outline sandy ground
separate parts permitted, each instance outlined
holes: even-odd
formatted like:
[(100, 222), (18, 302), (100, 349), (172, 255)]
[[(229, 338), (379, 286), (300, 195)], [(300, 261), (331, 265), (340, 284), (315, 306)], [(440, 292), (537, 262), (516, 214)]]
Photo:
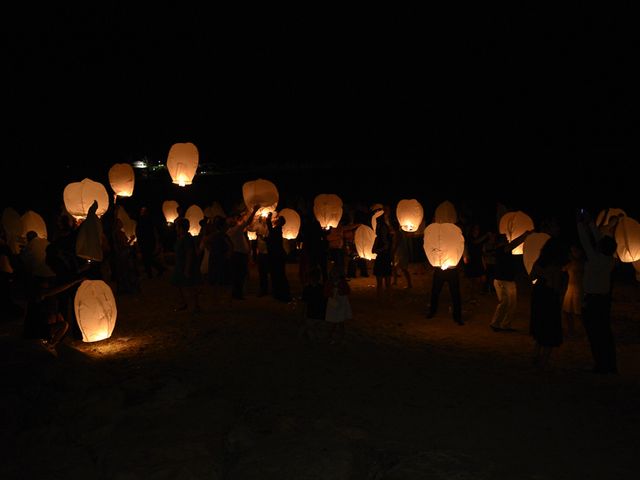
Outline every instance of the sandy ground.
[[(202, 288), (202, 314), (173, 313), (176, 297), (166, 278), (144, 280), (141, 294), (118, 296), (118, 321), (112, 338), (91, 345), (66, 336), (56, 359), (42, 348), (19, 338), (21, 324), (17, 321), (2, 322), (2, 453), (0, 478), (9, 479), (367, 479), (637, 479), (640, 423), (640, 290), (636, 284), (616, 284), (613, 316), (620, 372), (618, 376), (598, 376), (586, 372), (592, 362), (585, 335), (569, 339), (553, 354), (551, 369), (542, 372), (530, 366), (532, 343), (528, 333), (529, 286), (520, 284), (517, 333), (495, 333), (487, 327), (496, 302), (494, 295), (480, 295), (478, 304), (463, 306), (464, 327), (454, 323), (447, 311), (449, 297), (445, 286), (438, 315), (432, 319), (424, 318), (431, 275), (420, 265), (413, 265), (414, 289), (394, 288), (391, 302), (377, 302), (373, 278), (351, 279), (354, 319), (346, 325), (346, 339), (343, 345), (330, 345), (323, 340), (309, 344), (299, 338), (301, 304), (281, 304), (269, 297), (258, 298), (256, 272), (252, 269), (246, 300), (239, 302), (214, 302), (209, 287)], [(294, 265), (289, 266), (293, 294), (300, 294)]]

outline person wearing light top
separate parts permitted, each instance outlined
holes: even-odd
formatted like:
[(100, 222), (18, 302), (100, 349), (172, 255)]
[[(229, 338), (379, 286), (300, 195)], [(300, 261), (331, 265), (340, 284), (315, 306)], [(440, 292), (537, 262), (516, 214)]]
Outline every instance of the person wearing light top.
[(240, 214), (231, 218), (231, 225), (227, 232), (232, 244), (231, 265), (232, 289), (232, 298), (238, 300), (244, 299), (244, 285), (248, 272), (248, 265), (249, 255), (251, 251), (250, 245), (245, 231), (248, 225), (252, 223), (255, 214), (260, 207), (257, 204), (250, 213)]
[(589, 341), (594, 362), (593, 372), (601, 374), (617, 373), (617, 367), (615, 343), (611, 326), (611, 282), (612, 272), (615, 265), (614, 255), (617, 245), (613, 237), (601, 234), (587, 212), (582, 211), (578, 215), (577, 228), (580, 241), (586, 256), (583, 277), (583, 286), (584, 294), (582, 316), (584, 327)]

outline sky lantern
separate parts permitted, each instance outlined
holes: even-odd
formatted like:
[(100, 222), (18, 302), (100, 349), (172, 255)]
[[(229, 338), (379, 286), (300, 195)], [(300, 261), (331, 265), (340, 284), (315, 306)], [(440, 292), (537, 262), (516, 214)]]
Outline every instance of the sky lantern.
[(64, 203), (67, 210), (76, 220), (85, 219), (91, 205), (95, 201), (99, 204), (95, 214), (100, 217), (109, 209), (109, 196), (106, 189), (101, 183), (86, 178), (80, 182), (69, 183), (65, 188), (63, 194)]
[(405, 199), (400, 200), (396, 208), (396, 215), (401, 228), (404, 232), (416, 232), (422, 221), (424, 213), (422, 205), (415, 199)]
[(110, 169), (108, 173), (109, 182), (116, 196), (125, 197), (131, 197), (134, 189), (135, 177), (132, 166), (126, 163), (115, 163)]
[(617, 245), (617, 254), (620, 261), (627, 263), (634, 262), (640, 260), (640, 224), (635, 220), (627, 216), (625, 216), (619, 219), (615, 232), (615, 238)]
[(377, 255), (372, 252), (373, 245), (375, 240), (375, 233), (373, 229), (366, 225), (360, 225), (356, 230), (354, 236), (354, 240), (358, 256), (367, 260), (371, 260), (375, 259)]
[(249, 241), (257, 240), (257, 233), (258, 232), (254, 231), (247, 230), (247, 236)]
[(48, 236), (46, 224), (43, 218), (37, 213), (30, 210), (24, 213), (21, 218), (22, 228), (22, 236), (26, 236), (29, 231), (35, 231), (38, 237), (46, 240)]
[[(604, 226), (608, 225), (611, 218), (621, 215), (625, 218), (626, 214), (624, 210), (617, 208), (609, 208), (608, 211), (602, 210), (598, 215), (596, 219), (596, 225), (604, 225)], [(606, 219), (605, 216), (605, 211), (606, 213)], [(601, 222), (604, 220), (604, 223)]]
[(247, 208), (252, 211), (255, 206), (260, 206), (255, 216), (264, 217), (276, 210), (279, 198), (279, 194), (277, 188), (271, 181), (263, 179), (256, 179), (256, 180), (245, 182), (242, 188), (244, 201)]
[(294, 210), (289, 208), (285, 208), (280, 211), (278, 215), (284, 217), (286, 221), (285, 225), (283, 227), (283, 238), (289, 240), (295, 239), (298, 235), (300, 228), (301, 222), (300, 215)]
[(425, 228), (424, 233), (423, 247), (429, 261), (432, 266), (441, 268), (443, 270), (456, 266), (463, 254), (464, 250), (464, 238), (461, 229), (453, 223), (436, 223), (431, 224)]
[(523, 263), (528, 274), (530, 274), (533, 266), (539, 257), (544, 244), (551, 238), (549, 234), (536, 232), (528, 235), (523, 244)]
[(320, 194), (315, 197), (313, 210), (316, 218), (323, 229), (336, 228), (340, 221), (343, 212), (342, 207), (343, 203), (339, 196), (334, 194)]
[(162, 205), (162, 209), (165, 219), (168, 224), (172, 224), (179, 216), (178, 211), (179, 203), (173, 200), (165, 200)]
[(199, 155), (197, 147), (192, 143), (189, 142), (185, 143), (177, 143), (173, 144), (169, 151), (166, 165), (172, 178), (172, 182), (182, 187), (186, 185), (191, 185), (194, 177), (196, 173), (199, 161)]
[[(501, 217), (499, 225), (499, 232), (506, 235), (509, 242), (513, 240), (528, 231), (534, 229), (534, 224), (532, 220), (528, 215), (521, 211), (515, 211), (511, 212), (507, 212)], [(523, 255), (523, 244), (521, 244), (511, 251), (513, 255)]]
[(189, 207), (185, 213), (185, 218), (189, 219), (189, 233), (193, 236), (199, 235), (201, 227), (199, 222), (205, 218), (203, 210), (199, 206), (194, 204)]
[(435, 211), (434, 216), (434, 223), (450, 223), (455, 224), (457, 221), (457, 212), (454, 205), (450, 201), (446, 200), (439, 204)]
[(103, 280), (84, 280), (77, 290), (74, 301), (74, 309), (78, 325), (82, 334), (82, 338), (84, 342), (93, 342), (103, 340), (110, 337), (115, 326), (117, 314), (116, 302), (111, 288)]
[(7, 243), (12, 253), (17, 254), (20, 252), (20, 238), (23, 233), (22, 219), (16, 210), (10, 207), (6, 207), (2, 213), (2, 225), (6, 235)]

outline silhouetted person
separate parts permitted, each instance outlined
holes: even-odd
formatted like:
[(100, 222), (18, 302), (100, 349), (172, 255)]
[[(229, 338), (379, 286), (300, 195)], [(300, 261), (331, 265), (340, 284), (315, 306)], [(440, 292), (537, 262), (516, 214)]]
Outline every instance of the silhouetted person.
[(448, 283), (452, 306), (452, 319), (459, 325), (463, 325), (461, 303), (459, 275), (459, 269), (457, 265), (443, 270), (439, 267), (434, 268), (430, 301), (430, 305), (427, 318), (433, 318), (437, 312), (438, 306), (439, 296), (444, 285), (444, 283)]
[(160, 261), (159, 256), (161, 248), (158, 234), (152, 218), (147, 207), (143, 206), (140, 210), (140, 214), (136, 227), (136, 236), (138, 245), (140, 249), (143, 265), (148, 278), (152, 278), (154, 268), (159, 276), (164, 273), (165, 269), (164, 265)]

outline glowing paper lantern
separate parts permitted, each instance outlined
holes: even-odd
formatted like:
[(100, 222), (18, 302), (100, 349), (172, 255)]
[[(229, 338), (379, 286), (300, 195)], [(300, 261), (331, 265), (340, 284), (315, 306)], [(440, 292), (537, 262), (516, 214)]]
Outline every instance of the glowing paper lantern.
[(611, 218), (619, 215), (626, 216), (626, 214), (624, 210), (617, 208), (609, 208), (606, 214), (606, 219), (605, 216), (605, 210), (602, 210), (598, 215), (596, 221), (596, 225), (600, 225), (604, 218), (604, 223), (602, 223), (604, 226), (608, 225)]
[(377, 255), (372, 252), (373, 245), (375, 240), (375, 233), (372, 228), (366, 225), (360, 225), (356, 230), (354, 236), (354, 240), (358, 256), (367, 260), (375, 259)]
[[(513, 212), (507, 212), (501, 217), (499, 227), (499, 232), (506, 235), (509, 242), (513, 240), (526, 232), (526, 231), (535, 229), (532, 219), (528, 215), (521, 211), (515, 211)], [(523, 255), (523, 244), (521, 244), (511, 251), (513, 255)]]
[[(123, 230), (129, 240), (136, 235), (136, 231), (137, 223), (136, 221), (131, 219), (124, 208), (120, 207), (117, 210), (117, 218), (121, 220), (123, 225)], [(136, 243), (137, 240), (132, 243)]]
[(384, 214), (384, 210), (380, 209), (381, 210), (378, 210), (373, 214), (371, 218), (371, 222), (372, 228), (374, 232), (375, 233), (377, 229), (377, 219)]
[(257, 240), (257, 232), (253, 231), (247, 231), (247, 236), (250, 241)]
[(334, 194), (320, 194), (315, 197), (313, 210), (316, 218), (323, 229), (336, 228), (339, 223), (343, 213), (342, 206), (343, 204), (341, 198)]
[[(422, 221), (424, 213), (422, 205), (415, 199), (403, 199), (398, 204), (396, 208), (396, 215), (399, 223), (402, 230), (408, 232), (416, 232)], [(449, 223), (455, 223), (454, 221)]]
[(189, 232), (192, 236), (196, 236), (200, 234), (201, 227), (199, 222), (204, 218), (204, 213), (201, 208), (197, 205), (191, 205), (185, 213), (185, 218), (189, 219)]
[(43, 218), (37, 213), (30, 210), (24, 213), (21, 218), (22, 228), (22, 236), (26, 236), (29, 231), (35, 231), (39, 238), (47, 239), (47, 228)]
[(457, 221), (457, 212), (453, 204), (449, 201), (443, 201), (436, 209), (434, 215), (434, 223), (450, 223), (455, 224)]
[(89, 209), (94, 201), (97, 201), (98, 207), (96, 214), (99, 218), (109, 209), (109, 196), (106, 189), (102, 184), (86, 178), (80, 182), (69, 183), (65, 188), (63, 194), (64, 203), (67, 210), (75, 219), (82, 219), (86, 218)]
[(134, 189), (135, 177), (133, 169), (131, 165), (124, 163), (117, 163), (112, 166), (109, 171), (108, 174), (110, 184), (115, 194), (121, 197), (131, 197)]
[(190, 185), (196, 173), (199, 161), (199, 155), (197, 147), (192, 143), (189, 142), (185, 143), (176, 143), (171, 146), (166, 164), (174, 184), (181, 186)]
[(441, 268), (443, 270), (457, 265), (464, 252), (464, 238), (461, 229), (452, 223), (433, 223), (425, 228), (424, 233), (423, 247), (429, 261), (432, 266)]
[(288, 208), (280, 210), (279, 215), (284, 217), (286, 219), (286, 223), (283, 227), (283, 238), (286, 239), (291, 240), (295, 239), (298, 235), (300, 229), (301, 221), (299, 214), (295, 210)]
[(523, 260), (525, 268), (528, 274), (530, 274), (533, 266), (539, 257), (541, 250), (546, 242), (552, 237), (545, 233), (533, 233), (527, 236), (523, 244)]
[(20, 238), (22, 235), (23, 230), (21, 218), (17, 211), (10, 207), (6, 207), (2, 213), (2, 223), (6, 236), (8, 246), (12, 252), (17, 255), (20, 251)]
[(162, 210), (166, 220), (168, 224), (172, 224), (179, 216), (178, 211), (179, 204), (173, 200), (168, 200), (163, 202), (162, 206)]
[(244, 201), (247, 208), (252, 211), (255, 206), (260, 206), (255, 216), (267, 217), (268, 213), (272, 213), (276, 210), (279, 198), (278, 190), (272, 182), (264, 179), (256, 179), (256, 180), (245, 182), (242, 188)]
[(620, 261), (627, 263), (640, 260), (640, 224), (635, 220), (627, 216), (620, 218), (615, 231), (615, 238), (617, 245), (617, 254)]
[(117, 314), (116, 302), (111, 288), (103, 280), (84, 280), (80, 285), (76, 293), (74, 301), (74, 308), (78, 325), (81, 331), (84, 342), (93, 342), (103, 340), (110, 337), (115, 326)]

